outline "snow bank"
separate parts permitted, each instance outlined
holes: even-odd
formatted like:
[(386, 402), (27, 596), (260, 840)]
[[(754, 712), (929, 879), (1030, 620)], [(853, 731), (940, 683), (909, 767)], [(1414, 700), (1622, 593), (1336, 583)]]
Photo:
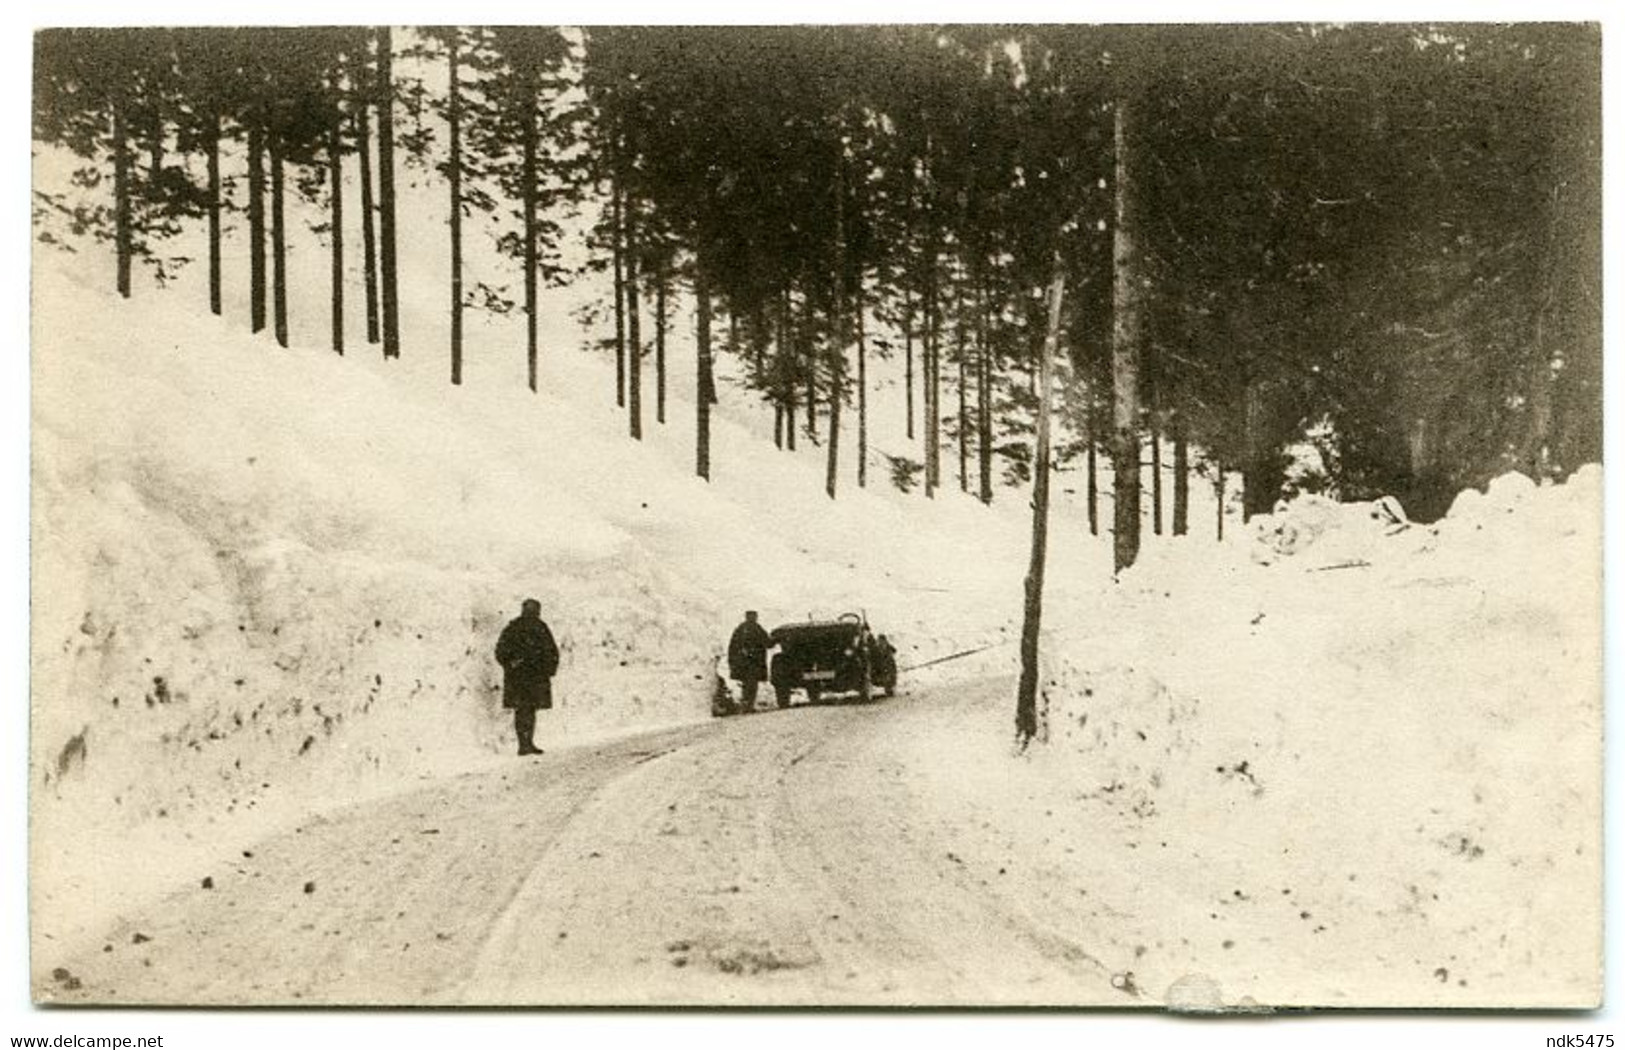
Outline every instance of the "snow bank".
[(1024, 550), (1024, 508), (939, 500), (940, 533), (919, 533), (899, 493), (849, 488), (833, 503), (822, 493), (822, 449), (780, 454), (727, 405), (714, 421), (714, 483), (692, 477), (692, 406), (673, 395), (666, 428), (649, 419), (644, 443), (628, 441), (603, 361), (545, 349), (542, 395), (529, 394), (511, 356), (499, 370), (478, 346), (524, 346), (513, 325), (476, 328), (465, 387), (445, 383), (443, 333), (427, 295), (407, 303), (415, 355), (386, 365), (358, 338), (349, 357), (297, 345), (290, 350), (199, 311), (176, 290), (120, 301), (63, 256), (43, 252), (36, 261), (33, 486), (34, 657), (31, 748), (37, 930), (65, 938), (139, 897), (182, 879), (194, 861), (239, 846), (299, 816), (508, 758), (513, 745), (490, 648), (523, 597), (537, 596), (564, 650), (554, 709), (539, 727), (543, 745), (708, 717), (714, 659), (743, 608), (756, 607), (769, 623), (862, 608), (897, 643), (905, 667), (975, 643), (1004, 618)]
[(1588, 466), (1563, 486), (1540, 488), (1519, 475), (1498, 479), (1483, 497), (1464, 496), (1434, 528), (1408, 525), (1388, 501), (1339, 507), (1317, 497), (1296, 500), (1245, 538), (1254, 558), (1213, 568), (1206, 583), (1131, 571), (1122, 596), (1134, 633), (1088, 633), (1060, 643), (1050, 681), (1050, 744), (1033, 759), (1080, 801), (1113, 809), (1137, 838), (1181, 840), (1191, 852), (1167, 871), (1178, 891), (1143, 894), (1209, 937), (1186, 948), (1185, 972), (1246, 973), (1252, 964), (1275, 1002), (1296, 994), (1335, 1002), (1321, 974), (1330, 974), (1362, 1001), (1543, 1004), (1570, 1001), (1575, 987), (1599, 987), (1601, 690), (1601, 469)]
[(934, 781), (946, 805), (980, 812), (1028, 844), (1008, 851), (1044, 875), (1023, 891), (1072, 902), (1073, 934), (1139, 994), (1172, 1003), (1195, 981), (1223, 984), (1217, 1005), (1241, 1002), (1568, 1006), (1600, 986), (1601, 748), (1601, 471), (1589, 466), (1558, 487), (1505, 476), (1430, 527), (1408, 525), (1381, 504), (1337, 505), (1315, 497), (1300, 499), (1219, 550), (1156, 550), (1112, 588), (1059, 580), (1045, 621), (1044, 738), (1022, 756), (1011, 752), (1011, 694), (1004, 690), (920, 747), (963, 757)]

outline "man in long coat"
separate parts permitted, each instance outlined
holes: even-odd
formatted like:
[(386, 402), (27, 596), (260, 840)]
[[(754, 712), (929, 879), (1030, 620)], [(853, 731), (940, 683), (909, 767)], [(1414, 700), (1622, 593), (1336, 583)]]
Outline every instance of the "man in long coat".
[(537, 709), (551, 709), (551, 677), (556, 673), (559, 661), (559, 651), (548, 626), (540, 617), (540, 602), (527, 598), (522, 604), (521, 615), (507, 624), (500, 636), (495, 649), (495, 658), (504, 669), (503, 706), (514, 711), (514, 725), (518, 743), (518, 754), (522, 756), (542, 753), (533, 740)]
[(728, 648), (729, 677), (740, 682), (742, 689), (741, 705), (746, 711), (753, 710), (759, 683), (767, 679), (767, 651), (771, 644), (768, 632), (758, 623), (757, 612), (747, 611), (743, 622), (732, 633)]

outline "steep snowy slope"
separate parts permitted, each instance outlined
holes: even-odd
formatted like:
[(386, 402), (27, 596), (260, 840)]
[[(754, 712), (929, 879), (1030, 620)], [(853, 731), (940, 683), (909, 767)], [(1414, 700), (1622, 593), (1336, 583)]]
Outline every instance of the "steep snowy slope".
[[(650, 420), (648, 442), (629, 441), (603, 363), (567, 347), (547, 349), (544, 393), (529, 395), (516, 368), (451, 388), (442, 376), (444, 351), (417, 334), (404, 361), (384, 364), (363, 343), (345, 357), (299, 344), (288, 350), (194, 309), (181, 288), (120, 302), (84, 264), (42, 251), (36, 270), (34, 449), (34, 715), (31, 751), (36, 800), (36, 919), (42, 931), (95, 918), (104, 893), (126, 895), (163, 883), (177, 849), (214, 850), (298, 813), (505, 756), (509, 748), (490, 645), (523, 596), (538, 596), (565, 650), (556, 710), (544, 722), (543, 742), (706, 717), (714, 656), (742, 608), (758, 607), (768, 622), (864, 607), (914, 661), (984, 636), (1017, 612), (1027, 523), (1018, 500), (989, 509), (959, 495), (930, 512), (939, 529), (921, 530), (900, 493), (847, 486), (833, 503), (822, 494), (822, 451), (783, 454), (724, 414), (715, 425), (715, 483), (691, 476), (692, 407), (674, 394), (668, 434)], [(409, 302), (410, 333), (433, 332), (434, 305), (420, 295)]]

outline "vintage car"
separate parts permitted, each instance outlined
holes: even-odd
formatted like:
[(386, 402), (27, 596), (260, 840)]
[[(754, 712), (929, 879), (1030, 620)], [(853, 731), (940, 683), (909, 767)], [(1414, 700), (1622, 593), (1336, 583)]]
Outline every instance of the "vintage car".
[(843, 693), (867, 702), (877, 687), (892, 696), (896, 682), (896, 665), (892, 653), (878, 651), (865, 618), (853, 612), (829, 621), (814, 620), (781, 625), (769, 634), (775, 651), (770, 664), (769, 678), (779, 707), (789, 707), (793, 690), (801, 689), (812, 704), (826, 696)]

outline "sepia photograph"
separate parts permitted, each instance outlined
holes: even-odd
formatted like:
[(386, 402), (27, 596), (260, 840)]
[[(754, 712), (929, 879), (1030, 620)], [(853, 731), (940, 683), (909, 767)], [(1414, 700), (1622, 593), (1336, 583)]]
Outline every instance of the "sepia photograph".
[(1594, 21), (32, 27), (28, 402), (27, 998), (60, 1030), (104, 1007), (1031, 1008), (1247, 1015), (1296, 1010), (1596, 1011), (1604, 1000), (1603, 28)]

